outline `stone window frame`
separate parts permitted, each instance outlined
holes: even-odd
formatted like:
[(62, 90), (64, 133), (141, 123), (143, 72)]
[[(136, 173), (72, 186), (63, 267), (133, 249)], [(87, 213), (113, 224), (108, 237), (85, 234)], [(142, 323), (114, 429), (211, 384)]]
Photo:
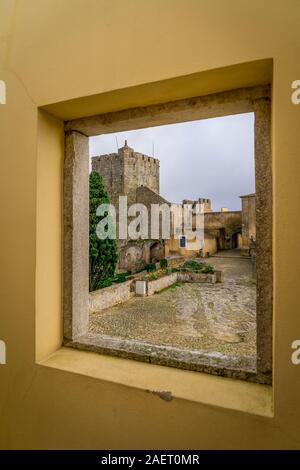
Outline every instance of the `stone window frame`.
[[(271, 122), (271, 90), (270, 85), (243, 88), (154, 105), (129, 109), (66, 121), (65, 126), (64, 199), (64, 333), (64, 342), (66, 346), (122, 357), (136, 359), (152, 363), (247, 380), (264, 384), (272, 384), (273, 274), (272, 240), (273, 236)], [(89, 137), (103, 134), (156, 126), (245, 113), (254, 112), (256, 208), (256, 236), (257, 246), (256, 255), (257, 271), (256, 325), (257, 331), (257, 348), (256, 371), (247, 370), (247, 361), (239, 360), (235, 361), (229, 356), (224, 356), (221, 363), (205, 356), (194, 357), (193, 354), (169, 358), (167, 352), (161, 350), (149, 355), (148, 348), (137, 350), (133, 341), (106, 341), (99, 335), (88, 333), (89, 313), (89, 292), (88, 283), (89, 265), (88, 258), (89, 254), (88, 239), (89, 230), (88, 189), (89, 159)]]
[(179, 245), (180, 248), (186, 248), (186, 238), (185, 236), (181, 236), (179, 242), (180, 242)]

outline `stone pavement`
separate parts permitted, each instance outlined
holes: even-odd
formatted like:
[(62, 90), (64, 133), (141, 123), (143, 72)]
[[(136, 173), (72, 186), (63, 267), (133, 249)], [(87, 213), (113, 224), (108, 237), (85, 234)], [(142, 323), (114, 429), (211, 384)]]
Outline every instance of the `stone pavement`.
[(256, 287), (252, 275), (251, 259), (235, 257), (213, 257), (206, 261), (224, 272), (224, 282), (216, 284), (178, 284), (150, 297), (140, 298), (134, 298), (125, 303), (103, 311), (90, 313), (90, 333), (100, 333), (101, 335), (143, 342), (155, 345), (170, 346), (192, 350), (220, 353), (225, 355), (254, 357), (256, 353)]

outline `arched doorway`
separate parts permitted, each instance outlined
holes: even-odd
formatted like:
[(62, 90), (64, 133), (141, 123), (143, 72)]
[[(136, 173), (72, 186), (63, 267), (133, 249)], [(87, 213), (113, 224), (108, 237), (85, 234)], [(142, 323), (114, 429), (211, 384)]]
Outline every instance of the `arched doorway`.
[(162, 243), (163, 242), (156, 242), (152, 244), (150, 248), (150, 261), (153, 262), (157, 262), (164, 258), (164, 247)]
[(237, 249), (239, 246), (239, 238), (241, 234), (238, 232), (234, 233), (233, 233), (231, 237), (231, 248), (233, 249)]

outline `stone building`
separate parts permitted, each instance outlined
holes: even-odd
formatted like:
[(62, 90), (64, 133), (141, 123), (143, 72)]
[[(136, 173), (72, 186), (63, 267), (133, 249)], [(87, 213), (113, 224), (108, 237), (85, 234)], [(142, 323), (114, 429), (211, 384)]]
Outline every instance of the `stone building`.
[(194, 200), (184, 199), (182, 202), (182, 204), (190, 204), (195, 205), (196, 203), (201, 204), (203, 204), (204, 211), (205, 213), (210, 212), (212, 212), (211, 205), (211, 200), (207, 198), (198, 198), (198, 200)]
[(119, 149), (117, 153), (107, 154), (92, 158), (92, 169), (100, 173), (103, 179), (104, 185), (110, 197), (111, 203), (117, 206), (119, 195), (126, 195), (128, 198), (128, 205), (132, 204), (137, 202), (136, 197), (137, 188), (144, 186), (151, 190), (155, 193), (159, 194), (160, 190), (159, 180), (160, 172), (160, 163), (158, 159), (140, 153), (129, 147), (125, 139), (125, 145)]
[[(212, 211), (209, 200), (209, 208), (204, 207), (204, 244), (203, 248), (194, 243), (196, 239), (186, 240), (183, 237), (179, 240), (172, 237), (170, 240), (166, 241), (167, 253), (169, 255), (173, 255), (176, 253), (182, 256), (189, 257), (199, 256), (200, 252), (202, 256), (208, 256), (216, 253), (217, 251), (231, 249), (242, 248), (242, 211), (226, 211), (222, 210), (218, 212)], [(196, 225), (194, 216), (193, 221), (193, 228), (195, 229)]]
[[(118, 209), (119, 196), (127, 196), (128, 208), (131, 204), (138, 203), (142, 203), (149, 207), (154, 203), (158, 203), (167, 202), (159, 194), (160, 189), (159, 185), (160, 167), (160, 163), (158, 159), (149, 156), (135, 151), (129, 147), (126, 140), (124, 146), (118, 149), (118, 152), (94, 157), (92, 159), (92, 170), (97, 171), (102, 177), (105, 188), (109, 195), (111, 203)], [(142, 268), (144, 264), (153, 260), (158, 260), (165, 256), (164, 245), (163, 240), (119, 240), (119, 270), (133, 271)]]
[[(201, 197), (196, 200), (184, 199), (181, 204), (195, 204), (199, 203), (204, 205), (204, 247), (197, 246), (193, 240), (186, 240), (184, 236), (180, 238), (172, 237), (165, 241), (159, 233), (159, 239), (135, 240), (119, 240), (119, 270), (134, 271), (143, 267), (146, 262), (157, 261), (164, 257), (180, 255), (186, 257), (190, 257), (213, 254), (220, 250), (240, 248), (248, 249), (251, 237), (255, 237), (255, 194), (245, 195), (241, 196), (242, 206), (242, 211), (230, 211), (224, 207), (218, 212), (213, 211), (210, 199)], [(150, 215), (151, 211), (151, 204), (172, 204), (159, 194), (160, 190), (160, 164), (158, 159), (135, 151), (130, 147), (125, 139), (125, 145), (115, 153), (92, 157), (92, 169), (102, 175), (104, 185), (109, 195), (111, 203), (117, 208), (119, 195), (127, 196), (128, 206), (135, 203), (140, 203), (146, 206)], [(149, 237), (150, 235), (150, 216), (149, 218)], [(195, 226), (195, 217), (193, 223)]]

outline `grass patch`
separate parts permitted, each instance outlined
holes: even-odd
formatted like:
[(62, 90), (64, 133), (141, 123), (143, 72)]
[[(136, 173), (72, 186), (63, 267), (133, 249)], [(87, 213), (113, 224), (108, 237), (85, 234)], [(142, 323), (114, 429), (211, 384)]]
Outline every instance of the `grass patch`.
[(183, 285), (182, 284), (181, 282), (176, 282), (171, 285), (165, 288), (158, 292), (155, 293), (158, 294), (159, 294), (169, 290), (175, 290)]
[(194, 260), (189, 260), (185, 262), (181, 268), (182, 271), (189, 271), (203, 273), (207, 274), (209, 273), (213, 274), (214, 272), (214, 267), (210, 265), (205, 263), (201, 263)]

